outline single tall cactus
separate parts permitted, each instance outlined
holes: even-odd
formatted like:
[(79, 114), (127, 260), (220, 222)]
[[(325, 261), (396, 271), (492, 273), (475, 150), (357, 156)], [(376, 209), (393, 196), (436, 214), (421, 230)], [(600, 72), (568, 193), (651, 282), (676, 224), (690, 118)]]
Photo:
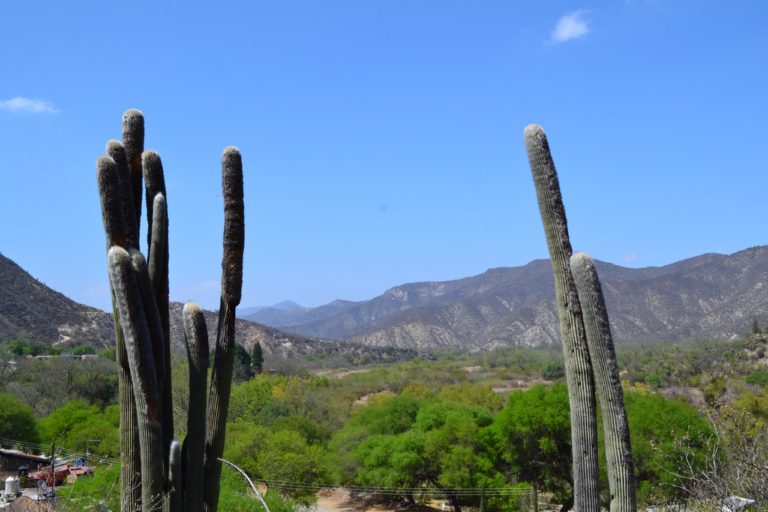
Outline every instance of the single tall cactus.
[(542, 128), (536, 125), (530, 125), (525, 129), (524, 137), (555, 279), (556, 301), (558, 305), (571, 419), (574, 493), (574, 508), (576, 512), (599, 512), (596, 409), (593, 374), (579, 298), (570, 267), (571, 247), (564, 208), (557, 175), (546, 136)]
[(235, 353), (235, 310), (241, 299), (243, 250), (244, 246), (244, 215), (242, 161), (239, 151), (233, 147), (227, 147), (222, 154), (222, 186), (225, 206), (224, 233), (224, 253), (222, 263), (222, 283), (214, 365), (211, 381), (205, 450), (205, 473), (204, 511), (213, 512), (217, 510), (221, 469), (221, 458), (223, 454), (226, 423)]
[[(144, 120), (140, 111), (130, 110), (123, 116), (123, 142), (109, 141), (107, 155), (97, 160), (97, 173), (108, 252), (108, 263), (113, 297), (121, 408), (121, 511), (126, 512), (149, 512), (163, 508), (174, 512), (202, 510), (204, 502), (208, 511), (215, 512), (218, 500), (220, 467), (232, 374), (235, 337), (235, 309), (240, 301), (244, 239), (243, 183), (241, 159), (237, 148), (227, 148), (222, 156), (225, 219), (222, 293), (214, 371), (210, 392), (210, 409), (206, 409), (205, 395), (208, 345), (204, 319), (198, 306), (189, 303), (183, 311), (190, 368), (191, 407), (187, 424), (188, 434), (183, 450), (174, 439), (171, 390), (168, 272), (168, 230), (166, 193), (162, 164), (156, 152), (143, 150)], [(139, 227), (143, 177), (146, 183), (148, 262), (139, 251)]]
[(570, 257), (570, 263), (582, 308), (589, 351), (593, 365), (597, 395), (600, 403), (603, 422), (606, 458), (610, 495), (610, 512), (636, 512), (635, 483), (629, 431), (617, 361), (603, 294), (593, 260), (586, 253), (576, 253)]

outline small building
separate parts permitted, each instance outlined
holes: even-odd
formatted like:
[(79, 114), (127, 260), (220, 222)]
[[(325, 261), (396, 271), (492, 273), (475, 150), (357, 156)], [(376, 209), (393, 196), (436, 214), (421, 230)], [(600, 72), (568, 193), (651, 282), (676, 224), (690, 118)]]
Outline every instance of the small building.
[(0, 472), (7, 473), (17, 473), (21, 467), (30, 470), (36, 469), (41, 465), (49, 465), (51, 459), (35, 455), (28, 454), (18, 450), (0, 448)]

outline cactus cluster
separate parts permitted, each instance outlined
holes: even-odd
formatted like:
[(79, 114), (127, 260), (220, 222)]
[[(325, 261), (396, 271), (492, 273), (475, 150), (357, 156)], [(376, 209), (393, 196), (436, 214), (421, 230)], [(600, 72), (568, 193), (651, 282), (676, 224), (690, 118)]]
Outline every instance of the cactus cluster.
[(617, 364), (603, 296), (593, 261), (584, 253), (573, 255), (558, 178), (545, 133), (538, 125), (530, 125), (525, 129), (524, 137), (553, 269), (563, 348), (571, 418), (573, 469), (574, 510), (578, 512), (597, 512), (600, 508), (597, 445), (596, 395), (600, 403), (604, 429), (611, 512), (636, 512), (634, 473), (628, 428)]
[[(190, 404), (183, 447), (174, 438), (171, 389), (168, 265), (168, 224), (165, 182), (161, 159), (155, 151), (144, 151), (144, 117), (139, 111), (129, 110), (123, 116), (122, 142), (112, 140), (107, 143), (107, 155), (97, 159), (97, 178), (106, 238), (116, 337), (120, 404), (121, 480), (121, 512), (162, 510), (215, 512), (217, 508), (222, 455), (235, 349), (235, 310), (240, 301), (244, 239), (243, 183), (241, 158), (237, 148), (227, 147), (222, 154), (222, 176), (225, 218), (221, 297), (212, 379), (207, 400), (208, 338), (202, 310), (191, 302), (183, 308), (183, 321), (189, 365)], [(139, 251), (142, 185), (146, 192), (147, 258)]]

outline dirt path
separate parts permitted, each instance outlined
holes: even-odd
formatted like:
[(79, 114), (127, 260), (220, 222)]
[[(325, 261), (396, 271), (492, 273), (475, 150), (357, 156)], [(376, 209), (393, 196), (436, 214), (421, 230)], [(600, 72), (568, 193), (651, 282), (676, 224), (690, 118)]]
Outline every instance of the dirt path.
[(343, 488), (337, 488), (339, 489), (325, 490), (320, 491), (317, 496), (317, 501), (314, 508), (316, 512), (433, 512), (441, 509), (424, 506), (408, 507), (390, 507), (378, 504), (370, 504), (361, 499), (356, 499), (351, 495), (349, 491)]

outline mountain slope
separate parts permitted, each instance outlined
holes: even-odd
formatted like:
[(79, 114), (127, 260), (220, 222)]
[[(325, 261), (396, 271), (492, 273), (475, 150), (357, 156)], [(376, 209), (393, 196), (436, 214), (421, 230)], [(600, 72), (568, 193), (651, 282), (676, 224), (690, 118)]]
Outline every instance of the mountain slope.
[(0, 254), (0, 341), (18, 338), (50, 344), (88, 344), (96, 346), (104, 346), (106, 339), (113, 340), (113, 330), (111, 316), (100, 310), (79, 304), (39, 282), (11, 260)]
[[(554, 286), (549, 260), (536, 260), (522, 267), (492, 269), (480, 275), (448, 282), (413, 283), (392, 288), (379, 297), (359, 303), (336, 315), (282, 328), (292, 332), (312, 336), (342, 339), (374, 346), (484, 348), (509, 345), (536, 345), (559, 342), (559, 326), (554, 301)], [(598, 266), (615, 337), (620, 341), (641, 340), (679, 340), (698, 337), (729, 338), (748, 332), (753, 317), (764, 323), (768, 320), (768, 246), (748, 249), (731, 255), (706, 254), (661, 267), (632, 269), (602, 262)]]
[[(63, 346), (88, 345), (100, 348), (114, 346), (114, 331), (112, 315), (103, 311), (77, 303), (35, 279), (14, 262), (0, 254), (0, 342), (19, 338), (33, 342)], [(366, 361), (389, 361), (414, 357), (415, 353), (409, 350), (363, 346), (331, 340), (319, 340), (300, 335), (284, 333), (273, 328), (240, 319), (236, 321), (236, 342), (249, 350), (258, 341), (266, 354), (282, 358), (313, 355), (334, 356), (342, 355), (351, 359), (365, 356)], [(174, 350), (184, 352), (184, 345), (182, 318), (182, 303), (171, 303), (171, 339)], [(217, 317), (215, 312), (205, 311), (210, 347), (214, 348)]]

